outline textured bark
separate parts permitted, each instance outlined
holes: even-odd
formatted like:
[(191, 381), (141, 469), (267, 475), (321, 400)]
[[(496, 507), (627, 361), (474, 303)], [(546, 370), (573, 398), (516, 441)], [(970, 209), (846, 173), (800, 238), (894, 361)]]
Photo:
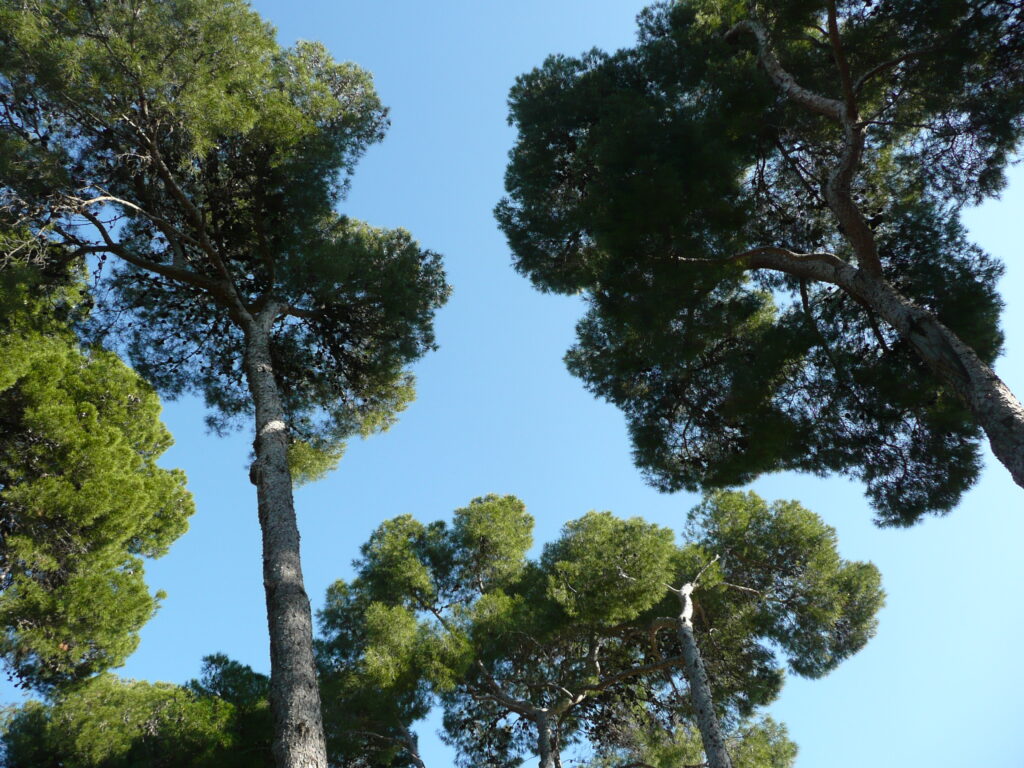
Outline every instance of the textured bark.
[(744, 255), (749, 267), (774, 269), (797, 277), (831, 283), (844, 290), (892, 326), (912, 347), (938, 378), (958, 396), (988, 437), (992, 453), (1010, 472), (1015, 483), (1024, 489), (1024, 407), (1002, 380), (976, 353), (930, 312), (919, 307), (898, 292), (883, 278), (869, 274), (829, 254), (799, 255), (780, 249), (765, 248)]
[(269, 331), (277, 313), (274, 307), (268, 307), (246, 327), (245, 371), (255, 407), (256, 417), (255, 459), (249, 475), (257, 488), (259, 516), (263, 539), (263, 568), (271, 651), (271, 677), (270, 702), (274, 725), (273, 751), (277, 768), (328, 768), (313, 650), (311, 612), (301, 573), (299, 535), (294, 507), (291, 478), (287, 463), (288, 435), (284, 411), (270, 356)]
[(689, 686), (689, 691), (709, 768), (732, 768), (731, 760), (725, 747), (725, 740), (714, 709), (710, 685), (694, 635), (692, 621), (692, 599), (693, 583), (687, 583), (678, 592), (682, 608), (677, 624), (678, 637), (681, 643), (684, 660), (683, 670)]
[(418, 748), (418, 738), (416, 734), (407, 727), (403, 726), (401, 733), (405, 751), (416, 768), (426, 768), (425, 764), (421, 759)]
[(539, 761), (538, 768), (559, 768), (558, 752), (555, 748), (555, 736), (548, 717), (545, 713), (539, 713), (535, 720), (537, 727), (537, 741)]

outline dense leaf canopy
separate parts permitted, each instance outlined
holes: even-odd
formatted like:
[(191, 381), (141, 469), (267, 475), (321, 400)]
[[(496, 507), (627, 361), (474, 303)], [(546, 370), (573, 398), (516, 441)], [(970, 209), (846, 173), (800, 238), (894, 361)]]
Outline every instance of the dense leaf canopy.
[(104, 674), (46, 704), (35, 702), (7, 710), (2, 739), (6, 767), (15, 768), (151, 768), (269, 768), (273, 765), (270, 748), (270, 716), (267, 702), (268, 678), (219, 654), (205, 658), (202, 678), (183, 686), (120, 679)]
[(157, 607), (144, 582), (142, 557), (158, 557), (185, 531), (193, 508), (182, 471), (158, 468), (156, 462), (173, 441), (159, 419), (160, 404), (151, 387), (108, 350), (80, 348), (67, 323), (82, 307), (81, 288), (72, 280), (59, 289), (46, 289), (32, 271), (7, 269), (0, 276), (0, 498), (0, 655), (23, 684), (47, 690), (123, 663), (138, 643), (138, 632)]
[[(977, 477), (979, 428), (962, 403), (907, 342), (850, 291), (796, 275), (808, 263), (852, 263), (888, 285), (953, 331), (985, 362), (993, 361), (1001, 346), (995, 283), (1003, 268), (967, 240), (958, 216), (960, 207), (997, 192), (1024, 125), (1024, 16), (1018, 3), (904, 0), (760, 3), (687, 0), (656, 5), (641, 14), (637, 46), (610, 54), (594, 51), (575, 59), (557, 55), (519, 79), (510, 96), (511, 121), (519, 131), (497, 215), (513, 249), (516, 267), (543, 290), (586, 293), (590, 308), (566, 362), (592, 391), (621, 407), (627, 415), (638, 465), (663, 490), (739, 485), (768, 470), (839, 472), (863, 479), (881, 523), (905, 525), (927, 512), (949, 510)], [(815, 110), (857, 107), (855, 124)]]
[[(774, 699), (781, 685), (783, 659), (796, 674), (817, 678), (860, 649), (873, 633), (882, 595), (875, 566), (840, 559), (833, 530), (793, 501), (767, 504), (753, 494), (723, 493), (708, 497), (691, 515), (686, 544), (679, 546), (668, 528), (595, 511), (569, 523), (535, 560), (527, 559), (533, 521), (515, 497), (486, 496), (455, 512), (454, 522), (425, 525), (406, 515), (383, 523), (364, 546), (353, 584), (336, 583), (322, 618), (331, 661), (327, 674), (348, 682), (349, 710), (327, 718), (328, 729), (357, 721), (351, 733), (373, 731), (401, 744), (395, 725), (407, 731), (437, 697), (444, 706), (446, 734), (465, 765), (512, 766), (537, 749), (547, 727), (555, 751), (583, 738), (611, 755), (630, 747), (628, 722), (641, 729), (675, 718), (680, 739), (693, 709), (680, 688), (681, 658), (675, 631), (678, 602), (671, 590), (706, 570), (695, 598), (698, 608), (694, 621), (721, 714), (736, 734), (748, 726), (742, 719)], [(370, 691), (387, 693), (373, 702)]]
[[(388, 122), (368, 74), (351, 63), (336, 63), (319, 43), (301, 43), (288, 51), (277, 46), (271, 29), (243, 3), (230, 0), (135, 1), (99, 4), (56, 0), (25, 8), (21, 2), (0, 3), (0, 157), (3, 210), (45, 242), (65, 243), (73, 254), (100, 253), (102, 301), (92, 331), (118, 334), (137, 370), (167, 395), (196, 390), (213, 408), (211, 424), (221, 428), (253, 408), (244, 377), (242, 312), (255, 315), (272, 304), (281, 308), (271, 332), (271, 350), (294, 441), (304, 441), (338, 459), (340, 438), (385, 427), (412, 397), (411, 380), (402, 368), (433, 345), (432, 313), (448, 294), (438, 255), (421, 249), (406, 231), (377, 229), (333, 212), (365, 147), (381, 139)], [(316, 476), (323, 468), (309, 454), (297, 460), (297, 476)], [(167, 45), (175, 37), (188, 39), (189, 45)]]

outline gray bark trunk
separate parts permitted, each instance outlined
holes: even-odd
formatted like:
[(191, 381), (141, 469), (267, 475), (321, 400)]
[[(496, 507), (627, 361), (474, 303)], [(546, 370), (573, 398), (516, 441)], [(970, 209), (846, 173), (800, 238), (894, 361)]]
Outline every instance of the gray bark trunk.
[(693, 631), (692, 618), (692, 593), (694, 586), (691, 582), (683, 586), (679, 593), (682, 609), (677, 626), (684, 662), (683, 670), (689, 686), (690, 695), (709, 768), (732, 768), (731, 760), (725, 747), (725, 742), (719, 722), (714, 710), (710, 685)]
[(542, 714), (535, 720), (538, 731), (537, 738), (539, 762), (539, 768), (558, 768), (559, 764), (554, 735), (549, 719)]
[(418, 749), (418, 738), (416, 734), (408, 728), (403, 726), (402, 729), (402, 734), (405, 745), (405, 749), (407, 754), (413, 763), (418, 768), (426, 768), (425, 764), (420, 757)]
[(1007, 468), (1017, 485), (1024, 487), (1024, 407), (991, 368), (932, 314), (914, 305), (883, 280), (858, 272), (855, 288), (874, 309), (907, 340), (936, 375), (953, 389), (970, 411), (987, 436), (993, 453)]
[(263, 568), (271, 651), (271, 677), (270, 702), (274, 726), (273, 751), (277, 768), (327, 768), (320, 700), (313, 653), (311, 611), (301, 572), (299, 535), (294, 507), (291, 478), (287, 463), (288, 435), (285, 415), (270, 355), (269, 334), (275, 313), (268, 309), (246, 328), (245, 371), (255, 407), (256, 422), (255, 459), (249, 475), (257, 488), (259, 517), (263, 540)]
[(758, 249), (749, 262), (751, 266), (773, 269), (796, 276), (835, 284), (862, 302), (895, 329), (910, 345), (941, 381), (952, 389), (968, 409), (987, 437), (993, 454), (1009, 471), (1015, 483), (1024, 489), (1024, 407), (993, 369), (930, 312), (919, 307), (896, 291), (884, 278), (875, 276), (833, 257), (818, 254), (812, 257), (781, 253), (781, 249)]

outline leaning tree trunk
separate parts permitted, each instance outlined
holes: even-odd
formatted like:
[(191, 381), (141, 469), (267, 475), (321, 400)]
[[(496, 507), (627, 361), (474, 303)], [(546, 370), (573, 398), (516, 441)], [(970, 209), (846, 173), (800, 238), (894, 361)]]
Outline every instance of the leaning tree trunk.
[(827, 254), (794, 254), (781, 248), (758, 248), (750, 252), (752, 264), (780, 270), (796, 276), (833, 283), (861, 301), (891, 325), (909, 343), (940, 380), (955, 392), (987, 435), (992, 453), (1009, 471), (1015, 483), (1024, 489), (1024, 407), (1002, 380), (978, 355), (932, 313), (915, 305), (885, 280), (874, 236), (853, 196), (851, 187), (862, 158), (867, 126), (859, 117), (856, 88), (852, 84), (833, 1), (828, 7), (829, 37), (844, 95), (841, 101), (803, 88), (781, 65), (771, 47), (768, 32), (760, 22), (750, 19), (740, 21), (726, 34), (727, 39), (743, 31), (753, 34), (757, 42), (759, 63), (785, 98), (835, 122), (843, 130), (843, 148), (839, 162), (832, 170), (825, 192), (827, 201), (860, 264), (860, 269)]
[(901, 295), (886, 280), (858, 271), (853, 289), (863, 300), (900, 333), (935, 374), (957, 394), (986, 434), (993, 454), (1010, 472), (1017, 486), (1024, 487), (1024, 407), (1000, 378), (974, 351), (931, 313), (917, 306)]
[(744, 255), (750, 266), (780, 271), (794, 276), (833, 284), (857, 299), (889, 324), (904, 338), (933, 373), (957, 395), (986, 435), (993, 454), (1009, 471), (1015, 483), (1024, 489), (1024, 406), (990, 366), (931, 312), (918, 306), (901, 294), (883, 278), (851, 265), (830, 254), (795, 254), (779, 247), (757, 248)]
[(694, 634), (692, 622), (692, 592), (695, 586), (689, 582), (678, 591), (682, 608), (677, 624), (678, 637), (681, 643), (684, 662), (683, 671), (688, 683), (689, 691), (709, 768), (732, 768), (731, 760), (725, 747), (725, 740), (713, 706), (710, 684)]
[(270, 640), (271, 662), (270, 704), (273, 717), (273, 750), (277, 768), (328, 768), (313, 650), (311, 612), (300, 566), (300, 540), (294, 507), (291, 478), (287, 462), (288, 436), (285, 415), (270, 355), (269, 338), (274, 313), (265, 311), (246, 328), (245, 371), (255, 407), (255, 458), (249, 475), (257, 488), (259, 518), (263, 542), (263, 569)]

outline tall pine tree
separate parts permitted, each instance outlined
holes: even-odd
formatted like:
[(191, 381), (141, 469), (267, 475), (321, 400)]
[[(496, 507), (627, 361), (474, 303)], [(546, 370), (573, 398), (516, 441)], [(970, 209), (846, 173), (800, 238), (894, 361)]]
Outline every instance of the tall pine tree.
[(249, 422), (256, 436), (250, 476), (257, 489), (271, 649), (271, 706), (275, 720), (275, 751), (280, 767), (326, 767), (309, 604), (302, 577), (291, 480), (321, 473), (336, 461), (345, 438), (386, 428), (413, 395), (405, 366), (433, 346), (432, 315), (448, 293), (438, 255), (423, 250), (402, 230), (379, 230), (335, 213), (354, 165), (368, 145), (382, 138), (387, 119), (368, 74), (352, 64), (337, 64), (322, 46), (307, 42), (286, 50), (276, 44), (272, 30), (240, 0), (124, 0), (101, 4), (89, 0), (1, 1), (0, 9), (0, 163), (4, 167), (2, 203), (6, 215), (44, 242), (60, 243), (74, 256), (94, 255), (105, 262), (98, 321), (127, 320), (114, 328), (136, 369), (165, 393), (200, 392), (212, 408), (212, 427)]
[(520, 132), (507, 174), (508, 197), (497, 210), (520, 270), (543, 290), (586, 293), (590, 307), (567, 363), (592, 391), (618, 405), (626, 413), (638, 464), (657, 487), (667, 490), (740, 485), (769, 470), (837, 472), (861, 478), (883, 525), (910, 525), (924, 513), (949, 511), (978, 475), (980, 431), (1019, 485), (1024, 485), (1024, 409), (990, 367), (1001, 347), (995, 284), (1003, 268), (966, 239), (959, 208), (997, 193), (1024, 129), (1024, 13), (1019, 3), (830, 0), (769, 2), (682, 0), (654, 6), (641, 15), (637, 46), (610, 55), (595, 50), (579, 58), (553, 57), (518, 81), (511, 94), (511, 119)]

